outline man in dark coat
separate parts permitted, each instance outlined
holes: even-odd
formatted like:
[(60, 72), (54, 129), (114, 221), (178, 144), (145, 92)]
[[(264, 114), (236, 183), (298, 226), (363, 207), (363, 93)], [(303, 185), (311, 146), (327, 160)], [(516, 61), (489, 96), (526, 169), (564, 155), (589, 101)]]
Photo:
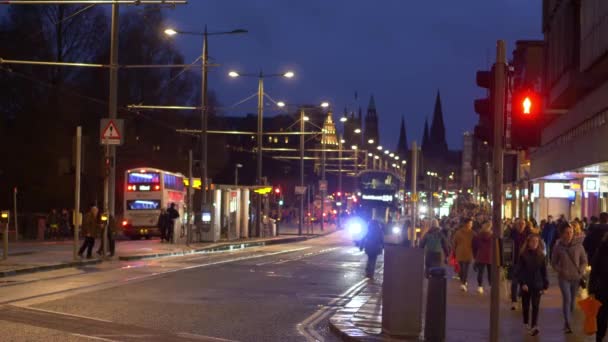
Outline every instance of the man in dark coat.
[(586, 236), (583, 242), (583, 245), (586, 252), (589, 260), (593, 260), (595, 253), (599, 247), (603, 238), (608, 232), (608, 213), (602, 211), (599, 218), (600, 224), (596, 225), (590, 227)]
[(360, 249), (363, 250), (364, 249), (368, 257), (366, 268), (366, 277), (373, 279), (378, 255), (381, 254), (384, 246), (384, 232), (382, 223), (373, 219), (369, 222), (367, 232), (361, 243)]
[(170, 207), (167, 210), (168, 221), (167, 226), (167, 237), (166, 237), (168, 242), (173, 242), (173, 236), (174, 232), (175, 220), (180, 217), (179, 213), (175, 207), (175, 203), (171, 203)]

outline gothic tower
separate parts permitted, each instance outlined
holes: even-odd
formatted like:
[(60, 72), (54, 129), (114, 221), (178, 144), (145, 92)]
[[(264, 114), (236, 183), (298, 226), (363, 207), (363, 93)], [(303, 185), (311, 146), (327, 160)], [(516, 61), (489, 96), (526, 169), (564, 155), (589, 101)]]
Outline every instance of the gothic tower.
[(445, 134), (445, 129), (442, 110), (440, 95), (439, 90), (437, 93), (435, 105), (432, 122), (430, 130), (430, 141), (431, 147), (430, 149), (432, 153), (440, 155), (441, 154), (445, 154), (448, 150)]
[(401, 122), (400, 131), (397, 145), (396, 147), (397, 155), (401, 157), (402, 158), (406, 158), (409, 150), (407, 137), (404, 120), (403, 116), (402, 115)]
[(428, 117), (425, 121), (423, 135), (421, 148), (423, 152), (426, 152), (430, 150), (429, 132), (428, 123)]
[(373, 141), (372, 144), (379, 144), (378, 119), (375, 103), (374, 96), (372, 95), (368, 106), (367, 113), (365, 117), (365, 132), (363, 142), (363, 144), (368, 144), (369, 141)]

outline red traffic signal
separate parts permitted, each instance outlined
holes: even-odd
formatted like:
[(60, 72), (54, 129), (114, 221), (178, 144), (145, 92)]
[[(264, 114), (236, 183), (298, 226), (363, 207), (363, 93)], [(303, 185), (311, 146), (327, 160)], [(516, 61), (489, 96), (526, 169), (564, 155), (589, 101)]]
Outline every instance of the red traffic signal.
[(280, 188), (276, 187), (278, 188), (274, 188), (276, 189), (274, 190), (276, 194), (280, 194), (281, 191)]
[(542, 112), (542, 97), (536, 91), (526, 88), (517, 90), (513, 93), (513, 97), (511, 119), (511, 147), (515, 149), (526, 149), (530, 147), (535, 147), (540, 145), (540, 134), (544, 120), (544, 116)]

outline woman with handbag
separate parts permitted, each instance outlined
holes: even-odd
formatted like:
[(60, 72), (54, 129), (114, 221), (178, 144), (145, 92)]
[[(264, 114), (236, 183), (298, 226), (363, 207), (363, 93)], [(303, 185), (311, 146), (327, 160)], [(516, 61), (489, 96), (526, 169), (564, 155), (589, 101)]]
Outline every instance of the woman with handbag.
[(562, 296), (562, 301), (564, 320), (564, 331), (567, 335), (572, 333), (571, 326), (571, 318), (579, 286), (585, 286), (584, 273), (588, 263), (587, 256), (582, 244), (582, 237), (575, 238), (574, 226), (567, 224), (562, 227), (560, 238), (554, 247), (551, 259), (552, 266), (558, 274), (558, 280), (559, 286)]

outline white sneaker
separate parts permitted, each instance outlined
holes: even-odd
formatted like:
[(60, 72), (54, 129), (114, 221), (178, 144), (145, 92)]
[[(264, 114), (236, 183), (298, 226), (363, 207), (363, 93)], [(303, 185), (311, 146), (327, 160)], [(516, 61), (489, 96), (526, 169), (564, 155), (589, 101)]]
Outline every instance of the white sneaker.
[(481, 286), (479, 286), (477, 290), (478, 293), (482, 295), (484, 294), (484, 288)]
[(532, 336), (536, 336), (540, 333), (540, 329), (537, 327), (533, 327), (532, 329), (531, 327), (529, 334)]
[(463, 292), (467, 292), (467, 286), (464, 284), (463, 283), (460, 287)]

